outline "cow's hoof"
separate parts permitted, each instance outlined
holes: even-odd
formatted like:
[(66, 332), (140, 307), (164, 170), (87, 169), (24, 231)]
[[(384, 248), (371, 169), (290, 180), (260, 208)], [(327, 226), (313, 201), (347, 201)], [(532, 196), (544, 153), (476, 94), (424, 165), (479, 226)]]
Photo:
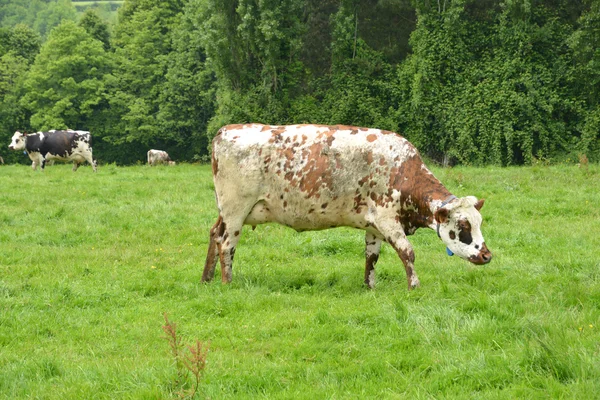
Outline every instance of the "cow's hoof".
[(414, 289), (420, 286), (420, 282), (418, 278), (415, 276), (413, 276), (410, 281), (409, 287), (409, 291), (410, 290)]

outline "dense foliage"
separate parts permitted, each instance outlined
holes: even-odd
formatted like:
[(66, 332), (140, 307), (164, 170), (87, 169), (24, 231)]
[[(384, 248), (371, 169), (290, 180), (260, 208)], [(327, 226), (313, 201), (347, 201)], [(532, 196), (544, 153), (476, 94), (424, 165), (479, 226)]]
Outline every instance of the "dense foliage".
[[(68, 127), (93, 131), (97, 156), (101, 161), (127, 164), (139, 161), (150, 146), (165, 149), (176, 159), (189, 161), (207, 158), (209, 141), (221, 125), (234, 122), (353, 124), (394, 130), (404, 135), (429, 157), (443, 163), (510, 165), (532, 163), (538, 160), (600, 160), (600, 0), (362, 0), (125, 0), (119, 9), (117, 22), (111, 23), (91, 9), (78, 13), (70, 0), (0, 0), (0, 142), (5, 144), (16, 129), (32, 130)], [(8, 161), (25, 161), (23, 155), (9, 154), (0, 154)]]

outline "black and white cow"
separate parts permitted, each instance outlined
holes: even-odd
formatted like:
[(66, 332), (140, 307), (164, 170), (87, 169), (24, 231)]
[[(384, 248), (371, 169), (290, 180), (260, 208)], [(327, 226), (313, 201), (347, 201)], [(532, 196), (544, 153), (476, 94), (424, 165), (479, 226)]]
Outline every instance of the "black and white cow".
[(29, 134), (18, 131), (13, 135), (9, 149), (18, 151), (25, 150), (32, 161), (32, 169), (36, 170), (38, 166), (43, 170), (46, 164), (53, 160), (57, 160), (65, 162), (74, 161), (73, 171), (77, 170), (78, 166), (86, 161), (90, 163), (95, 173), (97, 169), (97, 162), (93, 159), (92, 152), (92, 139), (91, 135), (88, 131), (70, 130), (52, 130), (45, 132), (40, 132)]
[(274, 222), (302, 231), (346, 226), (365, 230), (365, 283), (372, 288), (375, 283), (375, 268), (382, 242), (387, 242), (393, 247), (404, 264), (410, 289), (420, 285), (414, 268), (415, 254), (407, 238), (419, 228), (432, 228), (447, 247), (447, 251), (475, 264), (487, 264), (492, 257), (480, 229), (482, 221), (480, 210), (485, 202), (472, 196), (457, 198), (436, 179), (423, 162), (416, 148), (400, 135), (384, 130), (345, 126), (302, 125), (281, 126), (247, 124), (223, 126), (213, 141), (212, 166), (219, 216), (210, 233), (209, 247), (202, 280), (207, 282), (213, 278), (217, 259), (221, 264), (222, 282), (230, 282), (232, 277), (232, 262), (243, 225), (255, 226), (263, 223)]

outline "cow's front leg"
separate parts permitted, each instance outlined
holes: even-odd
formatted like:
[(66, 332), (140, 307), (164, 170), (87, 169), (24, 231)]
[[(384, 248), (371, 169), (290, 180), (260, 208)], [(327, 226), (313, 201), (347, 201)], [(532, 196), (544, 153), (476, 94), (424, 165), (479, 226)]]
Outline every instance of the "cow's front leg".
[(31, 166), (34, 172), (38, 167), (39, 166), (42, 170), (43, 168), (43, 164), (44, 158), (40, 153), (34, 152), (33, 153), (29, 153), (29, 157), (32, 161), (32, 165)]
[(408, 289), (410, 290), (420, 286), (420, 283), (414, 268), (415, 255), (412, 246), (406, 237), (403, 228), (399, 225), (385, 223), (378, 224), (377, 228), (381, 232), (385, 239), (396, 251), (404, 265), (407, 277), (408, 285)]
[(74, 161), (73, 166), (72, 172), (73, 170), (73, 172), (77, 171), (78, 167), (79, 167), (79, 163), (76, 161)]
[(410, 290), (420, 286), (420, 282), (414, 269), (415, 255), (411, 245), (405, 237), (403, 239), (397, 242), (393, 246), (400, 257), (405, 267), (406, 275), (407, 275), (408, 289)]
[(370, 289), (374, 289), (375, 285), (375, 266), (378, 260), (381, 246), (382, 240), (370, 232), (366, 232), (365, 239), (365, 271), (364, 282)]
[(48, 162), (48, 161), (44, 156), (40, 156), (40, 162), (39, 160), (41, 171), (45, 170), (45, 167)]

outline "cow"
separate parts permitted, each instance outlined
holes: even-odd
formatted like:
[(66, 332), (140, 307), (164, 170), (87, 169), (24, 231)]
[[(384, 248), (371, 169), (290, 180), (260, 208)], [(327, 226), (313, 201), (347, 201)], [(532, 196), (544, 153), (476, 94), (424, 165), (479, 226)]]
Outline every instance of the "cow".
[(256, 124), (239, 124), (223, 126), (212, 141), (212, 171), (219, 215), (210, 232), (208, 251), (202, 278), (203, 283), (212, 280), (218, 256), (221, 266), (221, 278), (224, 283), (231, 283), (233, 258), (243, 225), (257, 226), (264, 223), (275, 222), (299, 231), (318, 230), (345, 226), (365, 230), (365, 267), (364, 282), (370, 289), (375, 287), (375, 268), (383, 240), (389, 243), (397, 253), (404, 265), (410, 290), (420, 285), (414, 266), (415, 254), (407, 238), (419, 228), (432, 228), (447, 247), (448, 254), (454, 254), (475, 264), (481, 265), (490, 262), (492, 255), (486, 245), (480, 229), (482, 221), (480, 210), (485, 201), (472, 196), (458, 198), (450, 193), (424, 164), (416, 148), (399, 134), (385, 130), (345, 126), (305, 125), (275, 126)]
[(14, 150), (25, 150), (32, 161), (32, 168), (35, 172), (38, 166), (43, 170), (47, 164), (51, 164), (53, 159), (65, 162), (73, 161), (73, 171), (77, 170), (79, 165), (87, 161), (92, 167), (95, 173), (97, 170), (97, 162), (93, 159), (92, 152), (92, 138), (90, 132), (86, 131), (74, 130), (53, 130), (28, 134), (17, 130), (14, 134), (9, 149)]
[(171, 159), (166, 151), (152, 149), (147, 152), (147, 163), (151, 166), (162, 164), (171, 165), (177, 164), (173, 161)]

